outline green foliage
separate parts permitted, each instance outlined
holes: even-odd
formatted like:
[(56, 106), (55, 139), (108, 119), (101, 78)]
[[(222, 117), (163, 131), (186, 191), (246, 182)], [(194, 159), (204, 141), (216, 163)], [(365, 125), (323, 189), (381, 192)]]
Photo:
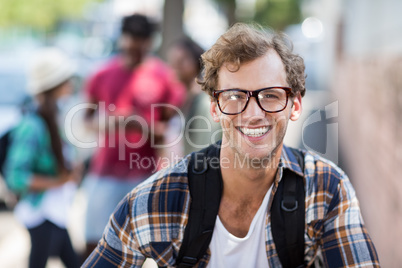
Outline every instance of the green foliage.
[(98, 1), (100, 0), (0, 0), (0, 27), (21, 26), (26, 26), (40, 30), (52, 30), (61, 19), (71, 19), (80, 17), (86, 5), (91, 2)]
[(300, 4), (301, 0), (259, 0), (257, 2), (256, 11), (255, 15), (254, 20), (264, 26), (270, 27), (276, 30), (284, 30), (285, 27), (291, 24), (301, 23), (301, 17)]
[(217, 3), (231, 5), (236, 5), (236, 0), (215, 0)]
[[(301, 23), (301, 14), (300, 7), (302, 0), (257, 0), (256, 2), (255, 13), (254, 17), (250, 18), (246, 17), (238, 17), (234, 20), (241, 21), (249, 21), (251, 20), (263, 25), (263, 26), (270, 27), (276, 30), (284, 30), (285, 27), (291, 24)], [(231, 6), (235, 8), (229, 9), (234, 12), (236, 5), (236, 0), (214, 0), (224, 8), (228, 9), (228, 6)], [(230, 18), (235, 16), (235, 14), (227, 14), (229, 21)]]

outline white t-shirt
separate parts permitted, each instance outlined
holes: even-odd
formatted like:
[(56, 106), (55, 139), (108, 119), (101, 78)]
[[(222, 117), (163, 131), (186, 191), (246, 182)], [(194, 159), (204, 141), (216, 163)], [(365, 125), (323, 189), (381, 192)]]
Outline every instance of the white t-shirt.
[(266, 194), (261, 205), (252, 221), (248, 232), (246, 236), (242, 238), (237, 237), (228, 232), (220, 220), (218, 215), (217, 217), (211, 242), (209, 246), (211, 253), (211, 257), (207, 267), (209, 268), (236, 267), (257, 267), (269, 267), (266, 250), (265, 240), (265, 222), (267, 211), (269, 197), (271, 193), (271, 187)]
[(46, 220), (48, 220), (55, 224), (61, 228), (66, 228), (67, 220), (68, 222), (69, 211), (73, 198), (77, 188), (76, 184), (72, 182), (68, 182), (58, 187), (48, 190), (45, 192), (43, 197), (38, 206), (34, 206), (29, 201), (22, 199), (16, 206), (14, 212), (17, 218), (22, 224), (28, 228), (33, 228), (38, 226)]

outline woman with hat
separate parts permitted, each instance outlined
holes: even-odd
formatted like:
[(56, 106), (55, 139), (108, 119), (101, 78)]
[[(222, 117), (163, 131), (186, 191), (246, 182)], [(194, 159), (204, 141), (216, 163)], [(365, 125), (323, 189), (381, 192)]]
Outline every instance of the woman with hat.
[(5, 176), (9, 188), (21, 197), (15, 209), (16, 218), (27, 228), (31, 239), (31, 250), (29, 260), (29, 267), (45, 267), (49, 256), (59, 256), (66, 267), (79, 267), (79, 262), (66, 228), (68, 209), (77, 184), (80, 179), (79, 170), (73, 168), (70, 161), (66, 144), (63, 140), (57, 121), (57, 101), (63, 97), (71, 93), (72, 88), (71, 81), (74, 71), (71, 61), (60, 51), (54, 48), (45, 48), (37, 54), (28, 74), (28, 88), (30, 93), (34, 98), (37, 105), (34, 111), (27, 113), (11, 133), (11, 141), (5, 164)]

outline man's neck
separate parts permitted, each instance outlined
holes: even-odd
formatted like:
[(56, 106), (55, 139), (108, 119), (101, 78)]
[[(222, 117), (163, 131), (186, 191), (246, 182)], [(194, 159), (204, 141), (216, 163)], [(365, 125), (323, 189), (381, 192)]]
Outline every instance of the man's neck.
[[(268, 165), (261, 165), (260, 167), (253, 165), (240, 165), (235, 162), (236, 160), (234, 153), (230, 148), (223, 148), (220, 155), (221, 161), (221, 168), (223, 183), (223, 193), (218, 214), (220, 219), (226, 230), (237, 237), (245, 237), (249, 230), (250, 225), (254, 217), (262, 203), (264, 198), (275, 179), (275, 178), (280, 157), (280, 153), (272, 154), (273, 156)], [(230, 161), (224, 161), (230, 159)]]
[(131, 71), (132, 71), (136, 69), (147, 60), (148, 56), (149, 55), (147, 55), (142, 58), (134, 62), (133, 60), (133, 62), (129, 61), (131, 62), (126, 61), (121, 55), (119, 59), (121, 64), (126, 70)]
[(224, 197), (241, 202), (247, 200), (247, 202), (257, 202), (261, 201), (272, 184), (274, 182), (280, 160), (281, 150), (279, 150), (269, 158), (260, 165), (262, 166), (247, 164), (240, 165), (235, 161), (240, 162), (231, 155), (233, 154), (227, 154), (224, 149), (221, 153), (221, 161), (225, 156), (229, 160), (227, 165), (222, 165), (221, 170), (224, 187), (223, 194)]

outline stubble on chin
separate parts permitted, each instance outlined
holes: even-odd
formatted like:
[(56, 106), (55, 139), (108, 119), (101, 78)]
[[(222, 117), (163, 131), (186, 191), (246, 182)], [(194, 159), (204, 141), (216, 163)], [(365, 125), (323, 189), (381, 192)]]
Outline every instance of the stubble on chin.
[(281, 149), (283, 145), (283, 141), (285, 132), (283, 131), (270, 139), (266, 144), (255, 144), (239, 136), (235, 139), (229, 139), (228, 142), (233, 153), (235, 164), (242, 163), (240, 167), (251, 167), (252, 169), (271, 168), (276, 168), (278, 155), (281, 153)]

